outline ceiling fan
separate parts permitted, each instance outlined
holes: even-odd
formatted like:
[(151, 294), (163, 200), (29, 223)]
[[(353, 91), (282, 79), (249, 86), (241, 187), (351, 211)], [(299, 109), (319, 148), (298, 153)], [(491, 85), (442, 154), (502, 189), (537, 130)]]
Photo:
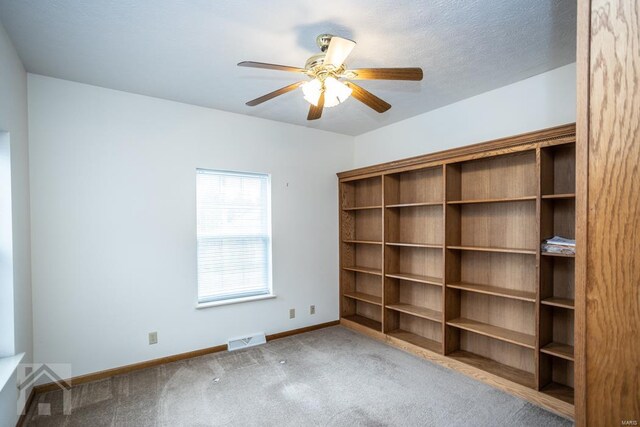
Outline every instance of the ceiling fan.
[(392, 106), (358, 85), (348, 80), (405, 80), (420, 81), (423, 77), (422, 68), (375, 68), (347, 69), (344, 62), (355, 46), (357, 42), (329, 34), (322, 34), (317, 37), (316, 41), (322, 52), (312, 56), (307, 60), (304, 68), (249, 61), (240, 62), (237, 66), (301, 73), (311, 78), (311, 80), (297, 82), (247, 102), (247, 106), (255, 106), (301, 87), (304, 95), (304, 99), (311, 104), (306, 120), (315, 120), (320, 118), (324, 107), (332, 107), (343, 102), (351, 95), (361, 102), (380, 113), (387, 111)]

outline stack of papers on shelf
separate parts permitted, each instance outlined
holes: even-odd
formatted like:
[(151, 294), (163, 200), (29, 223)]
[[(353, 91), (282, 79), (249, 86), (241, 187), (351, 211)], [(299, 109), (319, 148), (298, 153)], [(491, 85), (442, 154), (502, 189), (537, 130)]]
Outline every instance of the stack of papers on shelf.
[(541, 248), (543, 252), (556, 253), (571, 255), (575, 255), (575, 239), (569, 239), (558, 236), (555, 236), (550, 239), (546, 239), (542, 244)]

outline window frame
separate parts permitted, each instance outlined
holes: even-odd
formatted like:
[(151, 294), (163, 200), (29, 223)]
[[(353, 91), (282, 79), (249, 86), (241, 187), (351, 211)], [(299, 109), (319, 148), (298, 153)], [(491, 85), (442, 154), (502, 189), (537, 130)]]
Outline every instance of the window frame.
[[(243, 171), (221, 169), (201, 168), (196, 168), (196, 254), (196, 308), (203, 308), (276, 298), (273, 288), (273, 244), (272, 221), (271, 182), (272, 177), (270, 173), (249, 172)], [(223, 298), (201, 299), (200, 292), (199, 250), (198, 219), (198, 174), (202, 173), (218, 175), (232, 175), (244, 177), (257, 177), (266, 179), (266, 221), (267, 231), (266, 235), (267, 239), (266, 243), (267, 257), (266, 266), (267, 270), (266, 275), (268, 283), (267, 292), (254, 295), (236, 295)], [(255, 236), (257, 237), (264, 238), (263, 233)]]

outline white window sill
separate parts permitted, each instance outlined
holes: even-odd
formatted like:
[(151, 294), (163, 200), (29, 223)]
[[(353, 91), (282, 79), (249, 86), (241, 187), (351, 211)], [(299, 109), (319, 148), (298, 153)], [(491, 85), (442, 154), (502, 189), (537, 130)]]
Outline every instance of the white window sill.
[(200, 303), (196, 303), (196, 309), (200, 309), (219, 306), (248, 302), (263, 300), (268, 299), (272, 299), (276, 298), (276, 294), (266, 294), (264, 295), (260, 295), (248, 297), (216, 301)]
[(4, 389), (5, 386), (11, 377), (21, 361), (25, 355), (25, 353), (21, 353), (14, 356), (0, 358), (0, 390)]

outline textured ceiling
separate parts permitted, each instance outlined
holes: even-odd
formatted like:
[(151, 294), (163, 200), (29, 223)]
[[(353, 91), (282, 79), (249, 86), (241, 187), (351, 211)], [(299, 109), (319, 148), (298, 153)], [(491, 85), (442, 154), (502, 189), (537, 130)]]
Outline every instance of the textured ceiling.
[[(575, 58), (575, 0), (354, 0), (350, 1), (236, 0), (123, 0), (101, 1), (71, 0), (0, 0), (0, 17), (28, 71), (44, 75), (352, 135), (357, 135), (495, 88), (503, 86), (572, 62)], [(303, 67), (307, 57), (318, 52), (314, 37), (326, 32), (354, 39), (358, 44), (346, 63), (352, 68), (419, 66), (424, 70), (424, 81), (418, 82), (364, 81), (362, 86), (391, 103), (394, 107), (385, 114), (378, 114), (353, 99), (325, 111), (321, 120), (306, 122), (307, 106), (300, 91), (291, 92), (257, 107), (246, 107), (245, 102), (297, 80), (297, 74), (235, 67), (237, 62), (249, 60)]]

